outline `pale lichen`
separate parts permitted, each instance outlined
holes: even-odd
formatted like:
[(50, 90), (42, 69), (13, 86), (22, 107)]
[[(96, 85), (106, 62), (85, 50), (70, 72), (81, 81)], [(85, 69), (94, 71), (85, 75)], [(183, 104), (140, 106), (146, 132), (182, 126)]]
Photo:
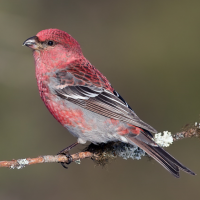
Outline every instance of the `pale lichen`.
[(17, 161), (18, 165), (16, 166), (12, 165), (11, 164), (10, 169), (21, 169), (25, 167), (25, 166), (29, 164), (29, 161), (26, 159), (18, 159)]
[(141, 157), (146, 155), (146, 153), (141, 149), (135, 145), (131, 145), (126, 143), (116, 143), (118, 144), (114, 144), (114, 150), (115, 154), (119, 157), (123, 157), (121, 158), (126, 159), (130, 158), (138, 160), (142, 158)]
[(154, 141), (159, 145), (162, 147), (166, 147), (170, 146), (173, 142), (173, 138), (171, 134), (171, 132), (165, 131), (163, 131), (163, 136), (162, 133), (158, 133), (154, 135)]

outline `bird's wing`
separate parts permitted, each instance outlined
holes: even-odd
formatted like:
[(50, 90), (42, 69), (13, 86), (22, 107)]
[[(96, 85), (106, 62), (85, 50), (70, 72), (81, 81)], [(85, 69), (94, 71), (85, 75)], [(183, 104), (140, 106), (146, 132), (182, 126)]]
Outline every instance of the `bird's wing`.
[[(194, 175), (196, 174), (183, 165), (152, 140), (152, 135), (148, 132), (155, 133), (157, 131), (141, 120), (119, 94), (109, 86), (109, 82), (104, 82), (108, 79), (106, 79), (102, 82), (105, 77), (100, 77), (102, 76), (97, 70), (93, 77), (90, 76), (94, 71), (86, 70), (83, 74), (81, 69), (76, 71), (72, 71), (68, 70), (57, 71), (55, 76), (52, 81), (55, 94), (61, 98), (71, 102), (93, 112), (97, 113), (106, 117), (122, 121), (144, 129), (137, 134), (129, 134), (124, 135), (130, 144), (136, 145), (142, 149), (159, 163), (166, 169), (176, 177), (179, 177), (179, 171), (180, 169), (190, 174)], [(82, 74), (80, 77), (80, 73)]]
[(55, 76), (52, 78), (51, 85), (56, 95), (63, 99), (67, 100), (86, 109), (104, 116), (110, 118), (122, 121), (144, 129), (152, 133), (156, 133), (157, 131), (149, 125), (142, 121), (134, 112), (130, 107), (118, 93), (112, 88), (110, 84), (104, 76), (100, 74), (100, 72), (94, 68), (85, 70), (85, 66), (84, 68), (78, 67), (73, 69), (68, 67), (66, 70), (61, 70), (57, 71)]

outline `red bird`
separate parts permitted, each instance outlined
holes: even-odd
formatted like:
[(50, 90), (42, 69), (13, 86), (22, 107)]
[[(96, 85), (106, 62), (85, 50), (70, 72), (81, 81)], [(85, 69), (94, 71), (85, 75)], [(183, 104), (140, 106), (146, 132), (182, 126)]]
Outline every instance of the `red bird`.
[[(83, 55), (79, 43), (71, 36), (66, 32), (56, 29), (41, 30), (37, 35), (26, 40), (23, 44), (33, 49), (33, 55), (35, 60), (36, 76), (40, 95), (43, 101), (50, 112), (70, 133), (78, 138), (78, 143), (84, 144), (87, 140), (95, 144), (102, 143), (106, 143), (110, 141), (120, 141), (124, 143), (128, 143), (139, 147), (158, 162), (174, 176), (179, 178), (179, 169), (195, 176), (195, 173), (183, 165), (169, 154), (154, 141), (151, 133), (157, 133), (157, 131), (149, 125), (142, 121), (120, 95), (113, 88), (107, 78), (92, 65)], [(61, 153), (66, 152), (61, 150)]]

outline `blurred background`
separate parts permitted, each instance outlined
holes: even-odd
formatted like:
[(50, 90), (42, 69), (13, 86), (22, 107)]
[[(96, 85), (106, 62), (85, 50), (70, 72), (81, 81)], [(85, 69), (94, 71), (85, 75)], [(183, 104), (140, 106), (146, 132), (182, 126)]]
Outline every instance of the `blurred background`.
[[(199, 102), (200, 96), (199, 87), (200, 65), (200, 0), (182, 1), (164, 1), (106, 0), (97, 1), (87, 0), (66, 1), (38, 0), (0, 0), (0, 89), (1, 93), (0, 102), (0, 160), (9, 160), (50, 154), (54, 155), (60, 150), (76, 141), (51, 115), (46, 108), (40, 98), (36, 84), (34, 63), (31, 50), (22, 46), (23, 41), (34, 35), (42, 29), (53, 28), (59, 28), (71, 34), (81, 45), (84, 54), (110, 81), (115, 89), (124, 97), (140, 118), (159, 131), (167, 130), (175, 133), (188, 123), (199, 121), (200, 107)], [(67, 199), (100, 199), (150, 199), (158, 200), (180, 199), (184, 200), (193, 199), (199, 199), (200, 167), (199, 153), (200, 149), (200, 143), (198, 139), (193, 138), (178, 142), (167, 149), (175, 157), (199, 175), (194, 177), (181, 172), (181, 178), (177, 179), (172, 176), (158, 164), (145, 158), (140, 161), (117, 159), (104, 168), (95, 166), (90, 159), (83, 160), (80, 165), (72, 163), (67, 171), (58, 164), (40, 164), (27, 167), (21, 170), (0, 169), (0, 199), (4, 200)], [(71, 153), (81, 150), (85, 147), (80, 145)]]

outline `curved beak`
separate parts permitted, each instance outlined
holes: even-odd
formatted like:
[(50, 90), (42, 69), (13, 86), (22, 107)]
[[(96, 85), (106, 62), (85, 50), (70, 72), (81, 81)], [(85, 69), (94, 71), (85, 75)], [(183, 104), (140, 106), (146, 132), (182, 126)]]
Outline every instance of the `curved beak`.
[(39, 41), (37, 36), (32, 36), (34, 37), (31, 37), (24, 41), (23, 46), (26, 46), (32, 49), (38, 49), (38, 45)]

